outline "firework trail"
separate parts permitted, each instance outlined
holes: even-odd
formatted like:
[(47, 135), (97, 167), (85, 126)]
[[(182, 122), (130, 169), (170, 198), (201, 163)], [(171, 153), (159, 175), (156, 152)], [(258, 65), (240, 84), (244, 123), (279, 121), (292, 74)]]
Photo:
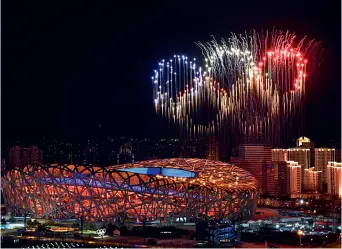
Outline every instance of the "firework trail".
[(205, 43), (198, 42), (197, 45), (201, 48), (205, 63), (203, 68), (197, 65), (196, 59), (190, 60), (185, 56), (174, 55), (172, 59), (167, 61), (163, 60), (159, 63), (159, 69), (155, 70), (152, 78), (154, 93), (154, 101), (156, 112), (173, 122), (178, 124), (183, 134), (196, 138), (214, 135), (220, 138), (227, 138), (235, 143), (244, 142), (264, 142), (277, 145), (282, 141), (290, 139), (302, 132), (304, 116), (304, 101), (308, 72), (312, 71), (315, 64), (315, 58), (323, 51), (319, 43), (304, 39), (298, 41), (293, 33), (274, 30), (270, 32), (263, 32), (259, 33), (252, 31), (243, 35), (232, 34), (230, 38), (219, 42), (214, 39)]

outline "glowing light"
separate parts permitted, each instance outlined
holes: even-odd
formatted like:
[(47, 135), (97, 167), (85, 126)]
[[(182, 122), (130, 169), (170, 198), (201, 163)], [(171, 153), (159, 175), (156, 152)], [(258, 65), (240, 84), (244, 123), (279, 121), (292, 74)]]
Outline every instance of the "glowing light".
[[(284, 133), (281, 127), (296, 126), (300, 124), (302, 104), (305, 96), (306, 75), (312, 64), (306, 65), (309, 57), (314, 57), (320, 48), (314, 41), (302, 40), (295, 43), (299, 46), (294, 46), (295, 34), (275, 30), (265, 36), (253, 31), (245, 35), (232, 35), (228, 40), (219, 42), (196, 43), (201, 48), (204, 58), (206, 71), (202, 71), (201, 67), (191, 67), (195, 64), (174, 62), (169, 64), (175, 69), (176, 76), (163, 72), (161, 76), (156, 78), (159, 86), (163, 86), (163, 92), (167, 92), (171, 99), (164, 109), (156, 108), (157, 113), (172, 120), (171, 121), (179, 126), (184, 136), (199, 138), (216, 135), (220, 137), (224, 130), (230, 132), (224, 132), (233, 143), (263, 141), (274, 145), (281, 140), (298, 134)], [(177, 105), (177, 115), (167, 106), (171, 105)], [(169, 80), (176, 84), (165, 84)], [(207, 114), (201, 116), (201, 111)], [(180, 97), (174, 95), (178, 92)], [(305, 94), (294, 94), (301, 92)], [(182, 58), (188, 58), (183, 55)], [(183, 97), (181, 92), (185, 93)], [(295, 90), (291, 89), (295, 86)]]

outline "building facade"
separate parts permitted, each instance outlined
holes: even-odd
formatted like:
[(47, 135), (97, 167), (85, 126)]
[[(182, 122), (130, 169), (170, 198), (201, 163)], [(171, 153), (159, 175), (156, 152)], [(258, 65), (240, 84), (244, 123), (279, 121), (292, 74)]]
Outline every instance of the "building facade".
[(322, 171), (322, 182), (326, 183), (327, 181), (327, 168), (328, 162), (334, 162), (335, 160), (335, 149), (325, 148), (316, 148), (315, 151), (315, 170)]
[(288, 190), (290, 194), (301, 194), (302, 178), (301, 174), (302, 172), (301, 167), (302, 166), (297, 163), (299, 162), (291, 161), (287, 161), (287, 174)]
[(288, 194), (287, 163), (283, 161), (263, 161), (262, 164), (262, 177), (263, 175), (262, 184), (262, 188), (264, 192), (268, 193), (272, 196), (288, 195), (286, 194)]
[(208, 141), (207, 150), (207, 159), (210, 160), (218, 161), (220, 160), (219, 147), (219, 141), (214, 137), (209, 137)]
[(322, 190), (322, 171), (317, 170), (316, 171), (314, 167), (307, 169), (304, 170), (305, 177), (304, 175), (304, 188), (306, 191), (313, 192), (321, 192)]
[(341, 179), (342, 175), (341, 176), (342, 163), (334, 162), (328, 162), (327, 169), (327, 186), (328, 194), (341, 197), (342, 195), (342, 183)]
[(239, 146), (238, 153), (240, 161), (239, 166), (254, 175), (261, 187), (261, 192), (265, 192), (262, 186), (263, 179), (262, 172), (262, 162), (265, 161), (272, 161), (272, 147), (268, 145), (256, 144), (243, 144)]
[(288, 149), (272, 149), (272, 161), (286, 161), (290, 160), (288, 158)]

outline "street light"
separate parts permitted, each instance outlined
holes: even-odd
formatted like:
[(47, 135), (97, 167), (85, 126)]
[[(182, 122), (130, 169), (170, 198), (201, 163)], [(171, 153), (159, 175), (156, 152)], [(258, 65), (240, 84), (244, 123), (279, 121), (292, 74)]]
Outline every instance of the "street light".
[(305, 233), (301, 230), (298, 230), (297, 234), (299, 235), (300, 241), (300, 248), (302, 244), (301, 242), (301, 239), (304, 234)]

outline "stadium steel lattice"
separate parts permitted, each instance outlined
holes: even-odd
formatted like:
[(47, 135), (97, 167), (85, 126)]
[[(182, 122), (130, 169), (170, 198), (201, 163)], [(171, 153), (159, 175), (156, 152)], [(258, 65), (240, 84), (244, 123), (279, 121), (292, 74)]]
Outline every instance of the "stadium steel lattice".
[(180, 219), (188, 221), (206, 217), (221, 218), (229, 218), (233, 216), (250, 216), (255, 210), (256, 201), (258, 194), (258, 187), (256, 179), (248, 172), (240, 168), (221, 162), (198, 159), (165, 159), (159, 160), (146, 161), (103, 168), (88, 166), (62, 165), (40, 166), (28, 166), (22, 169), (13, 169), (3, 173), (1, 180), (6, 204), (11, 208), (19, 208), (31, 213), (33, 217), (50, 218), (79, 218), (83, 215), (85, 219), (92, 221), (112, 221), (121, 215), (136, 220), (148, 220), (175, 221)]

